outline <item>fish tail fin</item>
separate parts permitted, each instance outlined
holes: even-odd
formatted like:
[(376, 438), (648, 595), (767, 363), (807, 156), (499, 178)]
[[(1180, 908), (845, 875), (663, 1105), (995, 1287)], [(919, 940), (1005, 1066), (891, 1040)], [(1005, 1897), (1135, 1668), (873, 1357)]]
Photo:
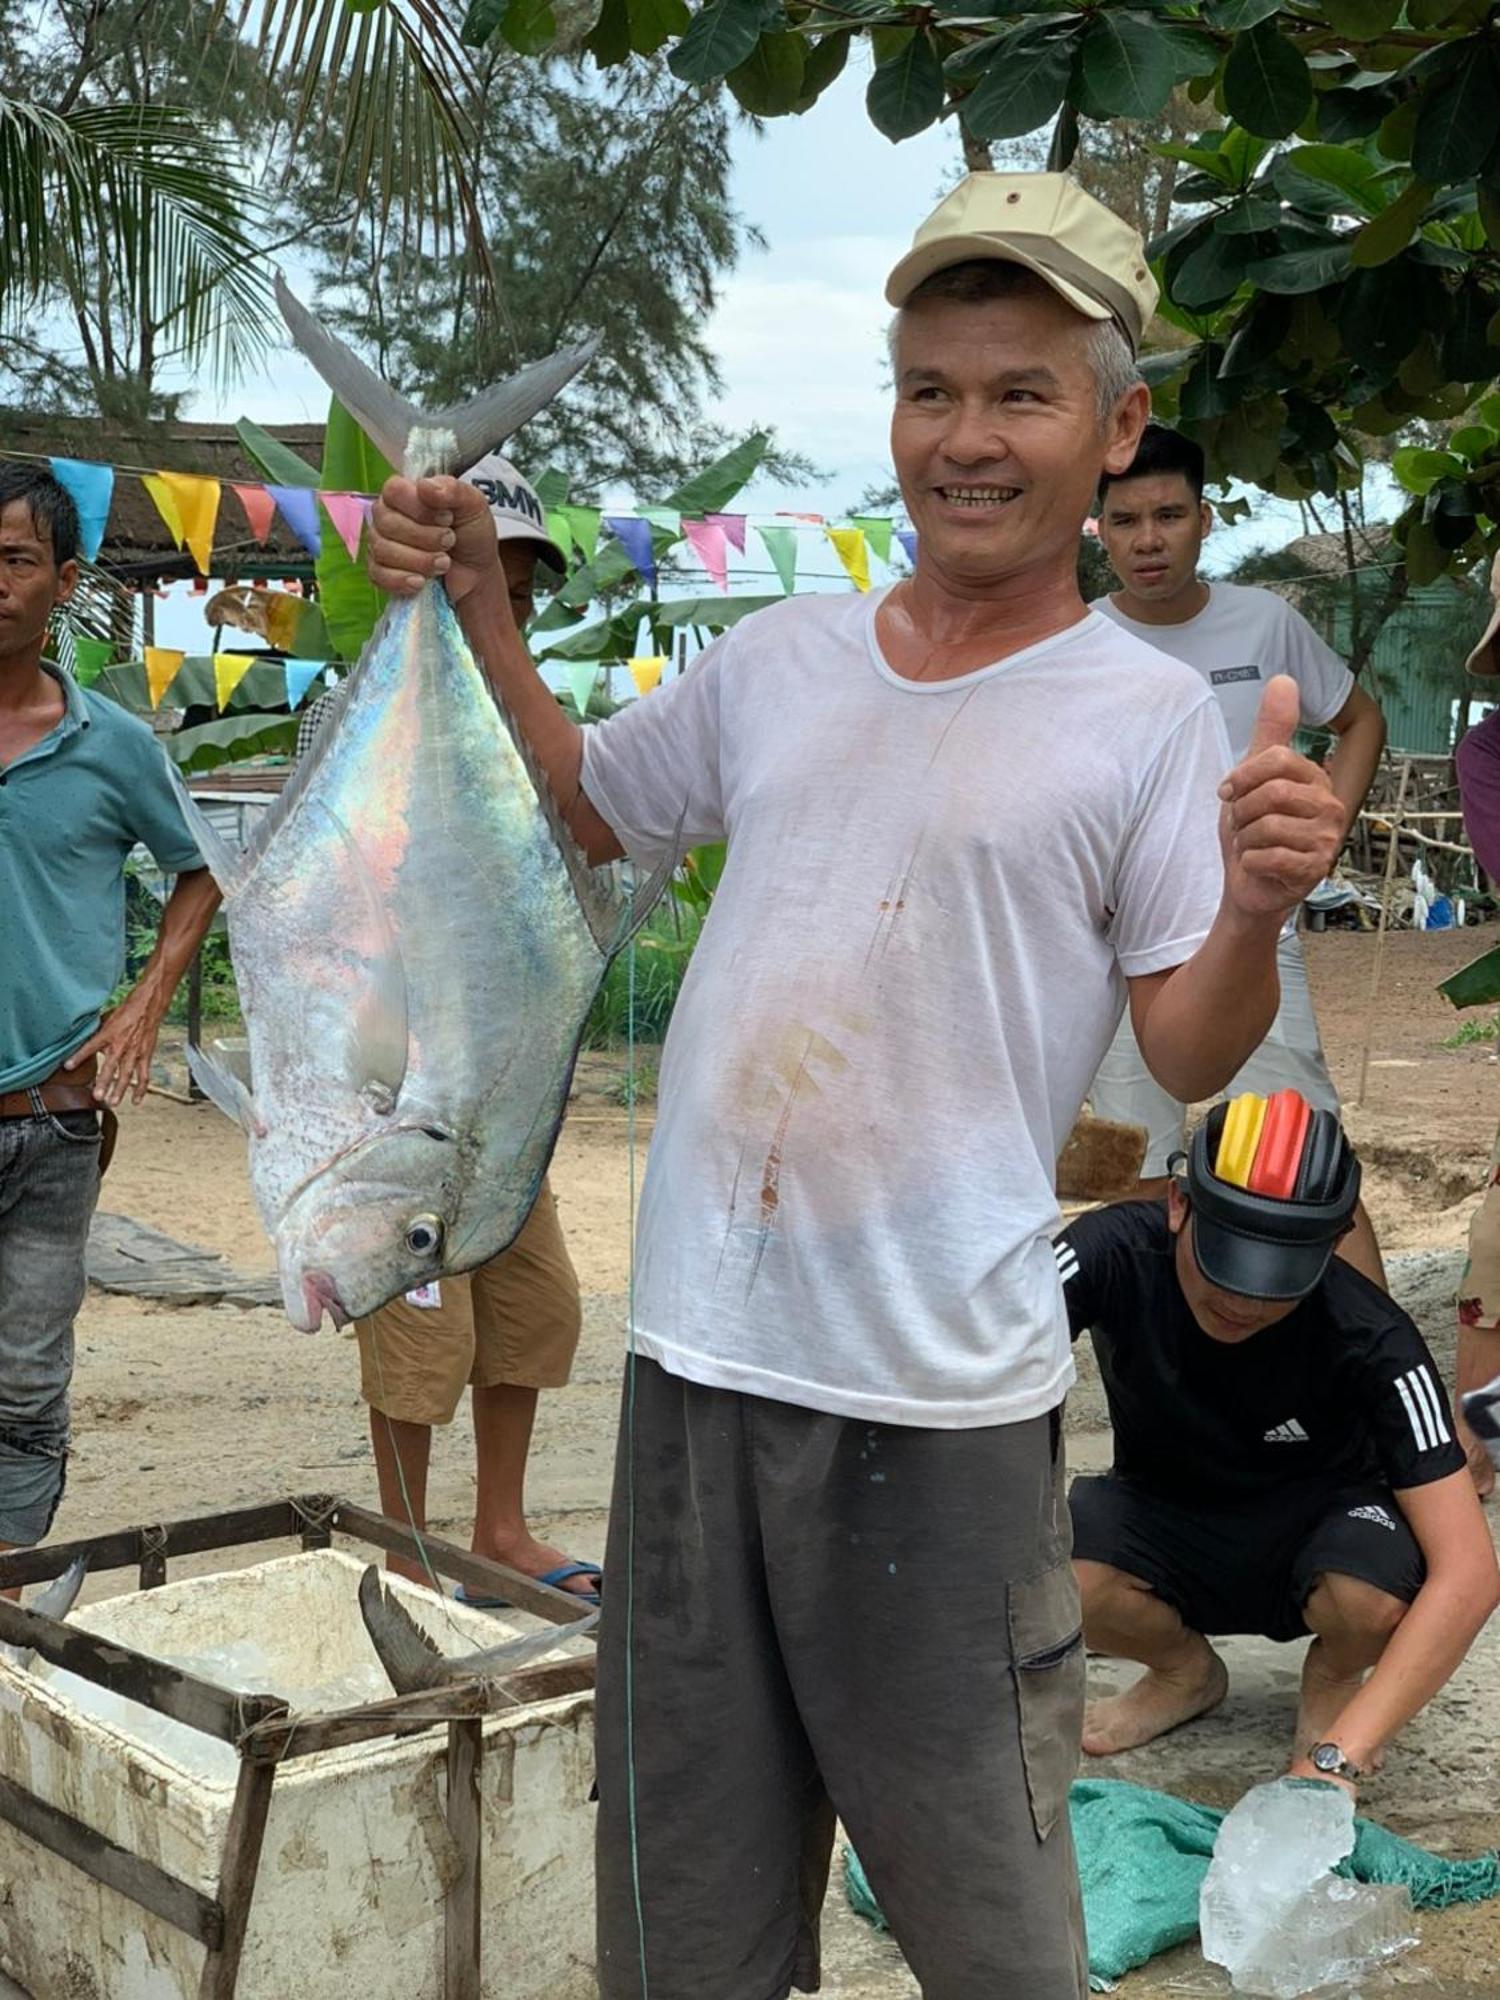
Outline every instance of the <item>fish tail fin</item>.
[(681, 829), (684, 821), (680, 819), (669, 854), (646, 878), (635, 886), (614, 939), (609, 948), (612, 955), (625, 948), (642, 927), (665, 892), (681, 858)]
[(450, 1663), (455, 1669), (489, 1678), (503, 1678), (571, 1641), (592, 1634), (600, 1622), (601, 1611), (596, 1609), (580, 1619), (564, 1622), (458, 1659)]
[(372, 1564), (363, 1572), (358, 1593), (361, 1614), (372, 1645), (396, 1693), (402, 1695), (436, 1687), (453, 1678), (449, 1667), (439, 1649), (390, 1590), (383, 1585), (378, 1568)]
[(445, 461), (432, 468), (447, 472), (462, 471), (500, 444), (548, 404), (593, 357), (601, 343), (598, 337), (529, 365), (469, 401), (425, 413), (395, 391), (303, 306), (278, 275), (275, 288), (278, 305), (296, 344), (340, 402), (394, 467), (405, 465), (412, 433), (443, 436)]
[(53, 1580), (38, 1594), (29, 1607), (32, 1611), (57, 1621), (62, 1621), (68, 1616), (80, 1593), (87, 1574), (88, 1558), (81, 1555), (61, 1575)]

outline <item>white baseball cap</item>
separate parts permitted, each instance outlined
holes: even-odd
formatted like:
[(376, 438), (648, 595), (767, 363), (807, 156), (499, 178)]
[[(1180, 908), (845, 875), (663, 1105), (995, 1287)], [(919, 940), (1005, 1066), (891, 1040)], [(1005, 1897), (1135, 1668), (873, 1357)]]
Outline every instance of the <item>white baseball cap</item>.
[(499, 541), (522, 540), (536, 544), (539, 559), (563, 577), (567, 574), (567, 557), (547, 533), (545, 509), (534, 489), (513, 464), (498, 453), (488, 453), (461, 476), (478, 488), (488, 501)]
[(1032, 271), (1084, 317), (1116, 321), (1135, 352), (1156, 307), (1158, 292), (1139, 233), (1086, 191), (1068, 174), (1053, 172), (1013, 173), (977, 172), (966, 176), (916, 230), (912, 248), (891, 272), (886, 289), (888, 303), (901, 308), (925, 279), (952, 265), (973, 260), (1009, 261)]

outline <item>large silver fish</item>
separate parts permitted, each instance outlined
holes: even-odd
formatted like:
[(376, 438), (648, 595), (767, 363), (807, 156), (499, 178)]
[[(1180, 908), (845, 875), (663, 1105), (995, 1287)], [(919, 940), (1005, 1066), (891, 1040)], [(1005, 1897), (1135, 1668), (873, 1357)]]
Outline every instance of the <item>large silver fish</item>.
[[(612, 872), (589, 867), (473, 657), (440, 584), (389, 606), (353, 673), (347, 699), (241, 853), (231, 850), (196, 813), (201, 850), (220, 884), (250, 1050), (250, 1090), (200, 1050), (189, 1057), (204, 1092), (248, 1130), (252, 1190), (276, 1251), (286, 1314), (304, 1330), (367, 1314), (410, 1288), (484, 1263), (509, 1245), (530, 1212), (556, 1140), (585, 1019), (609, 964), (655, 897), (658, 881), (629, 896)], [(542, 361), (470, 405), (428, 419), (397, 396), (279, 286), (280, 304), (298, 344), (387, 457), (412, 473), (466, 467), (542, 408), (591, 356), (591, 346)]]

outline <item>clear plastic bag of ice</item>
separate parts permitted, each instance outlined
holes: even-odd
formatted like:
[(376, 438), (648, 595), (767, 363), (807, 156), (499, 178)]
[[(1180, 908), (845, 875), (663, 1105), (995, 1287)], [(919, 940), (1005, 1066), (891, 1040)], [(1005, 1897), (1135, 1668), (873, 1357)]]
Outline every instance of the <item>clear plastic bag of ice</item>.
[(1223, 1821), (1199, 1899), (1203, 1957), (1227, 1969), (1234, 1991), (1273, 2000), (1299, 2000), (1355, 1981), (1415, 1943), (1410, 1895), (1405, 1886), (1362, 1884), (1333, 1875), (1332, 1869), (1352, 1852), (1355, 1842), (1353, 1801), (1340, 1787), (1280, 1780), (1253, 1788)]

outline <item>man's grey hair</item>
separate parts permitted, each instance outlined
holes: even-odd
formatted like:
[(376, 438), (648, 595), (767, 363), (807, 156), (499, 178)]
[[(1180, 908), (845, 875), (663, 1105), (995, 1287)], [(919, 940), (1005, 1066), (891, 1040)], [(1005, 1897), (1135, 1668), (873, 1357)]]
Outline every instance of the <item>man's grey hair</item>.
[[(895, 315), (889, 328), (888, 343), (893, 373), (897, 368), (898, 344), (905, 316), (914, 306), (937, 300), (973, 305), (1026, 294), (1058, 296), (1045, 281), (1024, 266), (997, 259), (974, 259), (948, 266), (922, 281)], [(1095, 378), (1099, 424), (1102, 429), (1123, 397), (1143, 379), (1130, 343), (1115, 320), (1088, 320), (1084, 348)]]

